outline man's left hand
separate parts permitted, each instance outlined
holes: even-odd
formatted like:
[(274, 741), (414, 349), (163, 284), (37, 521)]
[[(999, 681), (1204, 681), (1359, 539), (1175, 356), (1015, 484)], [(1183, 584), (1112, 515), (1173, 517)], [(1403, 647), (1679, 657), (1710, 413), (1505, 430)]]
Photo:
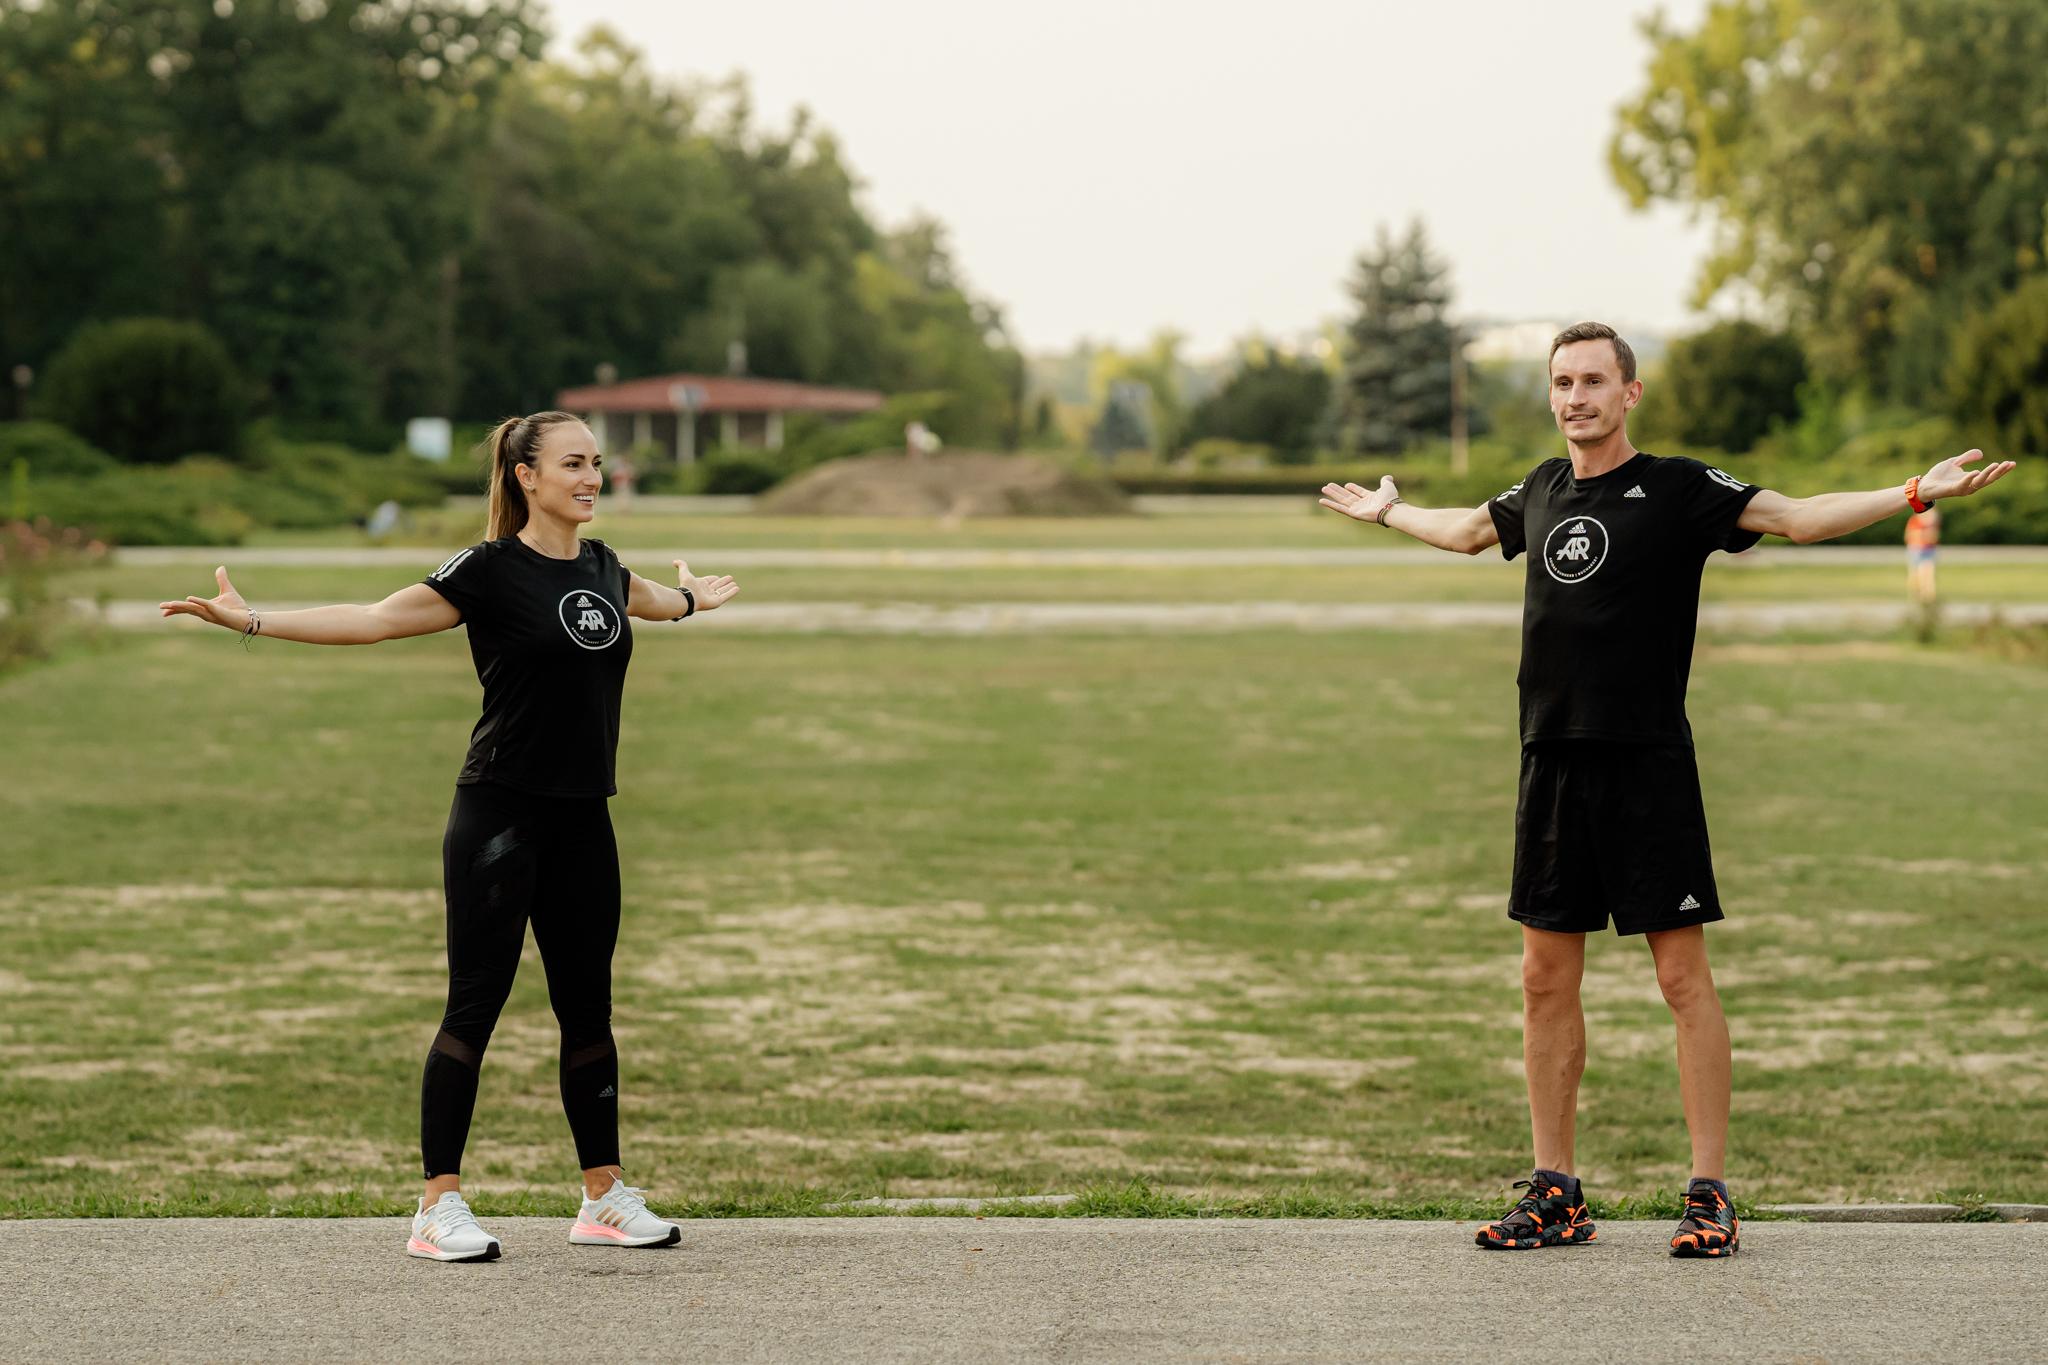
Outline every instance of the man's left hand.
[(1973, 471), (1963, 467), (1983, 457), (1982, 450), (1972, 449), (1961, 455), (1942, 461), (1920, 478), (1918, 489), (1920, 497), (1927, 502), (1970, 495), (1996, 481), (2016, 466), (2014, 461), (1995, 462)]

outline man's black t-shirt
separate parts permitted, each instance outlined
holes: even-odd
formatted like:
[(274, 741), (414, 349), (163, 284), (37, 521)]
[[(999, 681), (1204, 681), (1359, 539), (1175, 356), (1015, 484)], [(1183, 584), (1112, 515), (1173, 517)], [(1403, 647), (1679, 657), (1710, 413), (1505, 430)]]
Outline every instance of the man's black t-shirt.
[(631, 576), (603, 541), (583, 540), (575, 560), (555, 559), (533, 549), (515, 535), (471, 546), (452, 557), (424, 580), (460, 610), (485, 699), (457, 785), (489, 782), (543, 795), (609, 797), (617, 792), (614, 778), (623, 685), (633, 645), (626, 614)]
[(1759, 488), (1695, 460), (1638, 453), (1618, 468), (1591, 479), (1577, 479), (1569, 458), (1551, 458), (1488, 505), (1506, 559), (1531, 552), (1526, 578), (1520, 689), (1522, 740), (1593, 739), (1631, 743), (1691, 745), (1684, 701), (1697, 621), (1700, 582), (1706, 557), (1716, 549), (1739, 551), (1756, 544), (1761, 534), (1738, 529), (1737, 520)]

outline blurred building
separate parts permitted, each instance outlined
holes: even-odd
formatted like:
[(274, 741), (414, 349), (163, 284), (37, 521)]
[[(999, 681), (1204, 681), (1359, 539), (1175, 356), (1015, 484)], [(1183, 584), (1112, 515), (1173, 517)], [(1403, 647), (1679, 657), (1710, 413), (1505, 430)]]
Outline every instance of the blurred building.
[(604, 450), (620, 452), (651, 444), (671, 460), (688, 464), (709, 447), (781, 449), (785, 420), (792, 413), (813, 413), (833, 419), (880, 409), (886, 397), (877, 391), (831, 387), (762, 378), (679, 373), (562, 390), (557, 396), (556, 407), (582, 416)]

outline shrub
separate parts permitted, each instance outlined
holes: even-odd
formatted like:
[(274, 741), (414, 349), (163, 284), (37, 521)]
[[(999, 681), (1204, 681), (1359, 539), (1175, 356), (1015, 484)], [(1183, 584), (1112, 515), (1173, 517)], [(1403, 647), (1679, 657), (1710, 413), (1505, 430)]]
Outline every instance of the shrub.
[(1274, 463), (1274, 449), (1268, 445), (1220, 438), (1206, 438), (1193, 442), (1181, 458), (1187, 467), (1199, 470), (1232, 470), (1263, 469)]
[(62, 615), (62, 604), (51, 601), (47, 583), (52, 574), (88, 565), (105, 556), (105, 546), (74, 527), (58, 528), (47, 518), (37, 518), (33, 523), (20, 521), (0, 522), (0, 586), (4, 586), (7, 613), (0, 621), (0, 670), (25, 659), (48, 656), (51, 634)]
[(738, 451), (722, 449), (712, 452), (695, 466), (691, 481), (696, 492), (708, 495), (743, 495), (760, 493), (776, 485), (791, 471), (776, 453), (761, 451)]
[(201, 324), (166, 319), (138, 318), (81, 327), (48, 366), (38, 404), (44, 414), (122, 461), (165, 464), (192, 453), (236, 454), (242, 416), (242, 382), (221, 342)]
[(107, 472), (119, 467), (113, 458), (65, 428), (50, 422), (29, 421), (0, 424), (0, 475), (11, 470), (16, 460), (27, 461), (30, 479), (77, 478)]
[(1736, 453), (1749, 451), (1775, 425), (1795, 421), (1800, 415), (1800, 391), (1807, 378), (1806, 358), (1797, 341), (1787, 334), (1772, 332), (1752, 322), (1737, 320), (1718, 324), (1672, 343), (1664, 359), (1660, 379), (1646, 385), (1645, 399), (1638, 409), (1641, 431), (1647, 437), (1669, 437), (1682, 444)]
[(790, 417), (786, 428), (784, 447), (778, 454), (787, 472), (799, 471), (830, 460), (866, 454), (879, 450), (903, 450), (905, 429), (912, 420), (932, 424), (949, 401), (946, 394), (915, 393), (893, 396), (878, 410), (839, 421), (806, 414)]
[(78, 527), (108, 543), (131, 545), (201, 545), (238, 544), (256, 523), (242, 504), (248, 500), (243, 475), (218, 460), (174, 466), (123, 470), (82, 479), (31, 483), (28, 500), (31, 514)]

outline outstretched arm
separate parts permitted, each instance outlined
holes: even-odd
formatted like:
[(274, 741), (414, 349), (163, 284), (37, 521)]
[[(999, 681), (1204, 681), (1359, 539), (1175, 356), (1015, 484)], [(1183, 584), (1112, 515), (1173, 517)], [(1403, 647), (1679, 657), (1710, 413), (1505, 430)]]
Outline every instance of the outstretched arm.
[(215, 571), (220, 594), (210, 600), (191, 596), (179, 602), (160, 602), (162, 616), (189, 615), (234, 631), (309, 643), (336, 645), (366, 644), (433, 633), (451, 628), (461, 621), (460, 611), (436, 590), (424, 584), (411, 585), (372, 605), (341, 604), (277, 612), (254, 612), (230, 582), (223, 566)]
[(1378, 489), (1370, 491), (1355, 483), (1325, 485), (1319, 503), (1356, 520), (1388, 526), (1434, 547), (1474, 555), (1499, 543), (1499, 535), (1488, 508), (1464, 509), (1431, 509), (1414, 506), (1401, 499), (1390, 476), (1383, 476)]
[[(1737, 523), (1742, 529), (1777, 535), (1803, 545), (1842, 536), (1911, 508), (1902, 486), (1865, 492), (1825, 493), (1806, 498), (1792, 498), (1768, 489), (1760, 490), (1744, 509)], [(1919, 479), (1918, 492), (1923, 503), (1970, 495), (2001, 478), (2015, 466), (2013, 461), (1995, 462), (1975, 471), (1962, 468), (1983, 456), (1975, 449), (1941, 462)]]
[(732, 599), (738, 593), (738, 586), (730, 576), (697, 577), (691, 574), (685, 561), (672, 561), (678, 573), (679, 587), (669, 588), (634, 574), (629, 585), (628, 615), (639, 619), (662, 621), (673, 620), (686, 614), (712, 610)]

